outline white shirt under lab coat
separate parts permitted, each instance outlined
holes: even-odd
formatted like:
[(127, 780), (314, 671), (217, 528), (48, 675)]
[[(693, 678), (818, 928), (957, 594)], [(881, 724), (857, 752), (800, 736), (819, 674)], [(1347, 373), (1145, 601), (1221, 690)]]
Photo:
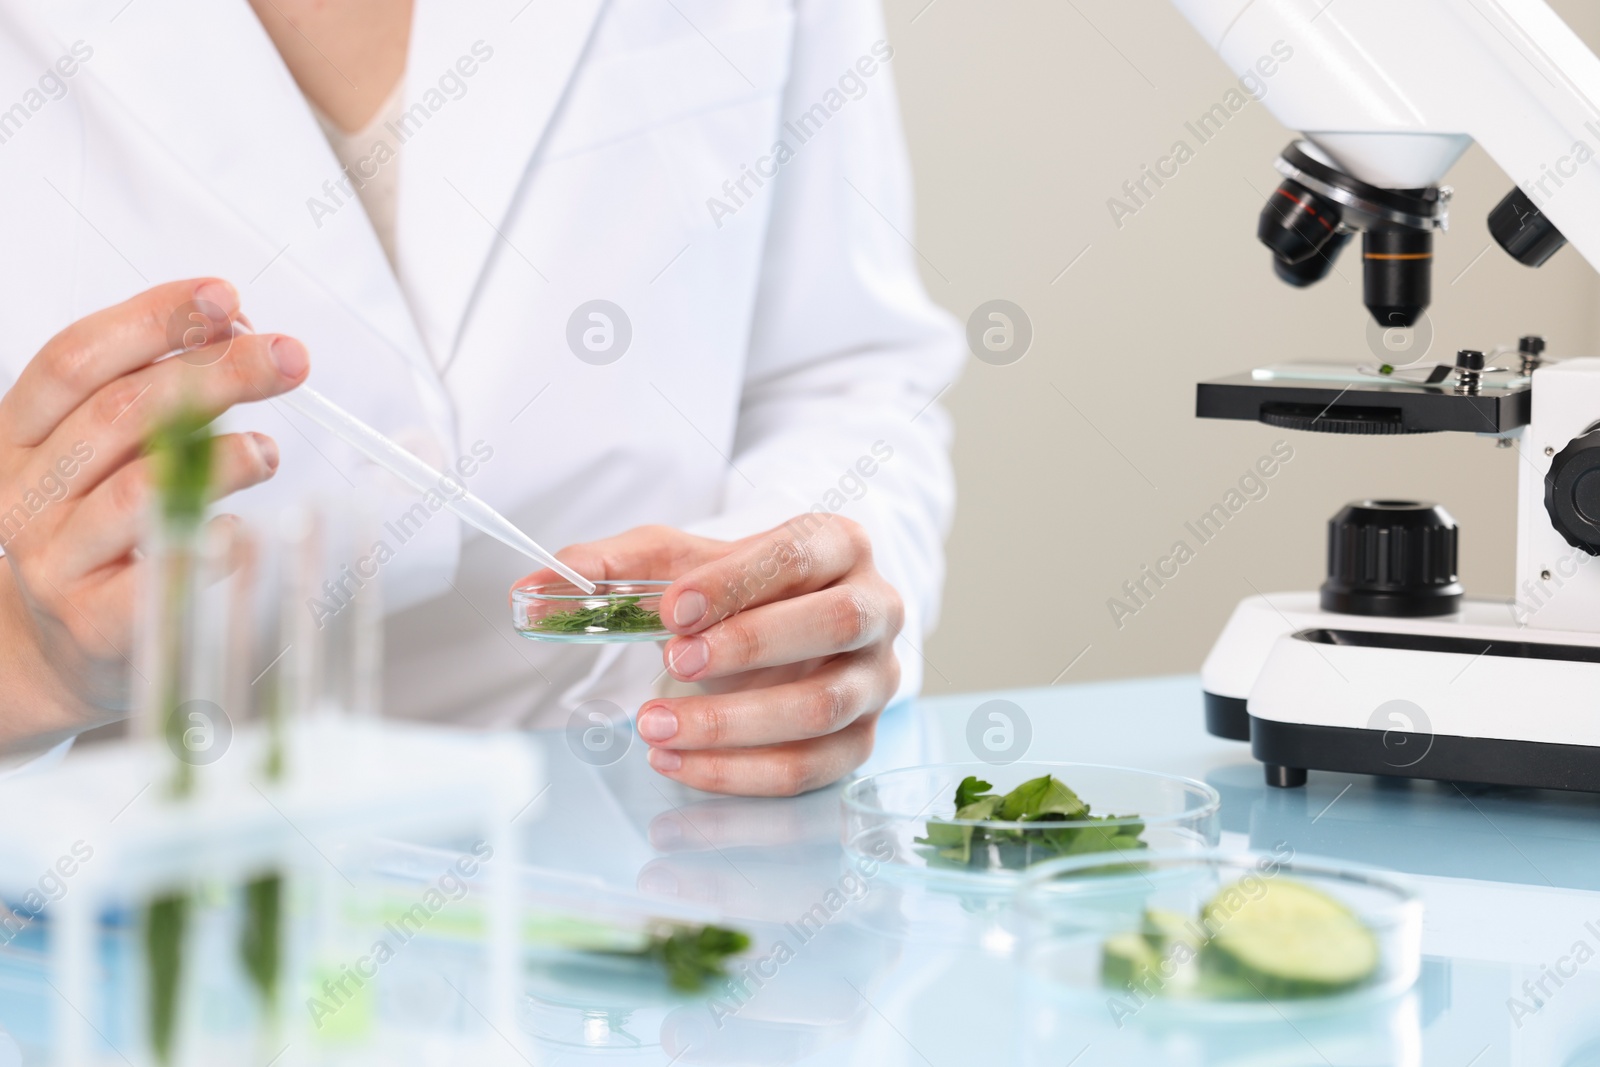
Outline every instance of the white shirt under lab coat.
[[(744, 536), (816, 507), (850, 516), (870, 529), (878, 565), (908, 602), (907, 625), (897, 646), (908, 694), (921, 680), (921, 645), (937, 609), (952, 496), (947, 417), (936, 402), (961, 365), (960, 335), (921, 287), (912, 240), (910, 183), (882, 17), (871, 0), (417, 0), (396, 160), (371, 162), (401, 168), (393, 269), (308, 106), (246, 0), (0, 0), (0, 201), (10, 205), (0, 247), (0, 371), (8, 381), (65, 324), (161, 281), (209, 274), (232, 279), (257, 330), (291, 333), (310, 347), (313, 387), (439, 465), (477, 457), (468, 487), (551, 548), (657, 522), (720, 537)], [(461, 528), (446, 511), (384, 538), (393, 554), (380, 579), (390, 615), (385, 704), (391, 714), (497, 725), (552, 725), (593, 695), (635, 708), (661, 670), (657, 646), (551, 647), (524, 641), (511, 630), (506, 590), (529, 561)], [(229, 412), (222, 428), (270, 433), (283, 451), (278, 476), (225, 505), (264, 527), (287, 503), (314, 495), (337, 501), (376, 486), (381, 520), (397, 523), (419, 500), (279, 403), (259, 403)], [(604, 364), (582, 345), (582, 330), (606, 325), (574, 312), (597, 299), (622, 308), (632, 337), (622, 357)]]

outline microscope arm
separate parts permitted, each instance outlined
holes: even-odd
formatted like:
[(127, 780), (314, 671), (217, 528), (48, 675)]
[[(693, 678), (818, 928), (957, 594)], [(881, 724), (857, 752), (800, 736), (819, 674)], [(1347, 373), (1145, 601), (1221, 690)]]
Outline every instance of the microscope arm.
[(1238, 75), (1248, 74), (1282, 41), (1293, 51), (1268, 81), (1263, 103), (1283, 125), (1304, 133), (1335, 165), (1369, 184), (1388, 189), (1418, 189), (1437, 183), (1475, 139), (1592, 265), (1600, 265), (1600, 61), (1542, 0), (1173, 0), (1176, 5)]

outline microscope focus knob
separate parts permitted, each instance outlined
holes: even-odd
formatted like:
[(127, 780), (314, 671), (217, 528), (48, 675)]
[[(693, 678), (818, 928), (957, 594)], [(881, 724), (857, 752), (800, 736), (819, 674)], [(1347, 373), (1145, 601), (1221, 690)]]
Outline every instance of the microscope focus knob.
[(1489, 229), (1492, 236), (1508, 254), (1526, 266), (1539, 267), (1566, 244), (1566, 237), (1521, 188), (1514, 188), (1489, 214)]
[(1395, 500), (1369, 500), (1350, 503), (1328, 522), (1328, 577), (1321, 589), (1320, 607), (1326, 611), (1367, 616), (1420, 617), (1449, 614), (1458, 610), (1463, 590), (1457, 578), (1458, 526), (1444, 508), (1424, 502)]
[(1554, 456), (1545, 478), (1545, 505), (1553, 526), (1570, 544), (1591, 555), (1600, 555), (1600, 430), (1593, 430), (1572, 440)]

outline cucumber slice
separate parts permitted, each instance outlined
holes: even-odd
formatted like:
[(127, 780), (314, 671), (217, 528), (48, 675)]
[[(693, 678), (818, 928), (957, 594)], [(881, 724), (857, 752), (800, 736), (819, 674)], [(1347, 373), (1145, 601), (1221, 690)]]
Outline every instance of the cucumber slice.
[(1204, 938), (1204, 933), (1193, 920), (1177, 912), (1163, 909), (1150, 908), (1145, 910), (1142, 921), (1142, 933), (1156, 953), (1164, 955), (1179, 944), (1184, 944), (1193, 952), (1198, 952)]
[(1271, 998), (1294, 998), (1327, 995), (1349, 990), (1374, 976), (1381, 960), (1377, 941), (1370, 929), (1339, 900), (1302, 883), (1280, 878), (1265, 882), (1265, 888), (1253, 897), (1237, 884), (1220, 891), (1202, 910), (1203, 922), (1213, 934), (1201, 957), (1207, 972), (1245, 980), (1261, 994)]
[(1116, 989), (1122, 989), (1131, 984), (1137, 990), (1149, 983), (1153, 983), (1152, 989), (1159, 987), (1160, 980), (1156, 970), (1161, 961), (1160, 955), (1142, 935), (1130, 932), (1116, 935), (1106, 940), (1102, 948), (1101, 977), (1103, 984)]
[(1202, 976), (1199, 961), (1199, 951), (1203, 936), (1197, 924), (1176, 913), (1156, 909), (1145, 911), (1138, 931), (1119, 934), (1107, 940), (1103, 946), (1101, 976), (1104, 984), (1122, 990), (1130, 984), (1137, 990), (1150, 995), (1189, 996), (1200, 986)]
[(1204, 942), (1204, 933), (1196, 922), (1179, 913), (1167, 910), (1151, 908), (1144, 911), (1141, 924), (1141, 935), (1160, 960), (1157, 976), (1167, 975), (1160, 991), (1169, 996), (1193, 996), (1200, 988), (1202, 976), (1200, 952)]

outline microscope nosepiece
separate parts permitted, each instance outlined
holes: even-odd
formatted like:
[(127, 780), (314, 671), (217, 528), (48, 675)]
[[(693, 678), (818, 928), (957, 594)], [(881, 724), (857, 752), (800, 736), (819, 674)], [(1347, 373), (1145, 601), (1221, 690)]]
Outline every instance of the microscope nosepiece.
[(1273, 251), (1276, 276), (1292, 286), (1305, 288), (1332, 271), (1334, 259), (1355, 230), (1364, 233), (1364, 303), (1379, 325), (1385, 328), (1408, 328), (1417, 323), (1430, 302), (1434, 230), (1446, 228), (1451, 191), (1446, 187), (1402, 189), (1376, 187), (1344, 171), (1309, 141), (1294, 141), (1283, 151), (1276, 167), (1285, 178), (1259, 213), (1257, 237)]

